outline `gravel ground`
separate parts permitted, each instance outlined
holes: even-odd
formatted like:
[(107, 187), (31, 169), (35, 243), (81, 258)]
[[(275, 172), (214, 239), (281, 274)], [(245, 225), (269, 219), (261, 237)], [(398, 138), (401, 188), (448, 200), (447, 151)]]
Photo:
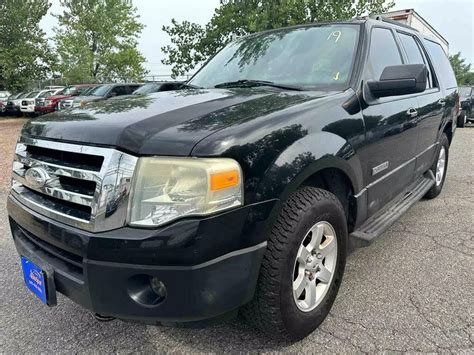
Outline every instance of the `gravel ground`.
[[(59, 297), (59, 305), (51, 309), (43, 306), (23, 285), (18, 257), (10, 238), (5, 208), (0, 209), (0, 353), (35, 352), (137, 352), (175, 351), (179, 352), (276, 351), (349, 353), (372, 352), (435, 352), (474, 353), (474, 278), (474, 125), (463, 129), (458, 129), (452, 146), (448, 174), (443, 193), (435, 200), (419, 202), (370, 247), (358, 250), (349, 257), (345, 277), (331, 314), (320, 328), (303, 341), (289, 345), (266, 340), (238, 320), (205, 329), (181, 329), (139, 325), (117, 321), (102, 323), (95, 321), (92, 315), (64, 297)], [(20, 123), (0, 122), (0, 180), (4, 185), (9, 179), (10, 151), (15, 140), (13, 136)], [(5, 205), (6, 194), (0, 189), (0, 207)]]
[(10, 184), (11, 174), (10, 175), (13, 154), (16, 140), (19, 132), (26, 120), (22, 119), (12, 119), (0, 117), (0, 192), (6, 192)]

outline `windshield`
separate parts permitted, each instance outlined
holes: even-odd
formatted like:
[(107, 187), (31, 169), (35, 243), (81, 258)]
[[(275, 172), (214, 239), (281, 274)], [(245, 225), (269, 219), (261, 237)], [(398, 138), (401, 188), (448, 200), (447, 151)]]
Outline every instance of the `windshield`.
[(358, 41), (359, 25), (333, 24), (329, 25), (285, 29), (258, 34), (236, 40), (228, 45), (213, 58), (191, 80), (189, 84), (201, 87), (210, 88), (223, 83), (244, 80), (259, 80), (302, 87), (345, 87), (349, 81)]
[(78, 88), (76, 93), (78, 96), (81, 95), (87, 95), (91, 93), (91, 92), (97, 88), (97, 86), (93, 86), (91, 87), (80, 87)]
[(112, 85), (101, 85), (90, 92), (88, 95), (97, 96), (105, 96), (108, 92), (111, 89)]
[(33, 98), (37, 96), (40, 92), (41, 91), (32, 91), (34, 92), (30, 92), (25, 98)]
[(140, 87), (132, 93), (134, 94), (132, 95), (144, 95), (156, 92), (159, 90), (162, 85), (163, 84), (153, 83), (149, 83)]
[(58, 93), (56, 94), (59, 95), (65, 95), (65, 96), (69, 95), (73, 95), (76, 91), (77, 90), (76, 87), (72, 86), (68, 87), (67, 87)]
[(54, 90), (50, 91), (47, 91), (42, 93), (37, 97), (40, 98), (45, 98), (51, 96), (54, 92)]
[(470, 87), (460, 87), (459, 90), (460, 96), (465, 97), (469, 97), (471, 94), (472, 88)]

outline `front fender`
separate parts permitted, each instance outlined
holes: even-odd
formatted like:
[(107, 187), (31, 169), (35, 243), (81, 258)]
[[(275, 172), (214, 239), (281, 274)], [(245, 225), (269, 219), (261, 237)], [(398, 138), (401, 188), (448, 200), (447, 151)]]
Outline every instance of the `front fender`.
[(329, 132), (318, 132), (318, 133), (306, 136), (295, 142), (282, 152), (268, 168), (265, 173), (260, 186), (257, 190), (262, 201), (276, 198), (284, 201), (294, 191), (307, 179), (314, 174), (326, 168), (335, 168), (341, 170), (350, 180), (355, 194), (362, 189), (362, 170), (360, 162), (352, 146), (345, 140), (341, 137)]

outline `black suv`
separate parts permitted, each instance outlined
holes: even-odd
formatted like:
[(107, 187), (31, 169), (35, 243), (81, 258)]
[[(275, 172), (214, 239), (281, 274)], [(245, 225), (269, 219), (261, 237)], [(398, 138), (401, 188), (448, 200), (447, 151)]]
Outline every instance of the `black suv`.
[(457, 126), (460, 127), (464, 127), (466, 122), (470, 121), (474, 121), (474, 112), (472, 111), (472, 107), (474, 104), (474, 88), (470, 86), (460, 86), (459, 89), (460, 101), (460, 105), (461, 111), (458, 117)]
[(26, 284), (45, 304), (55, 305), (57, 291), (103, 317), (114, 317), (166, 325), (186, 324), (194, 326), (235, 315), (239, 309), (248, 321), (275, 337), (298, 340), (314, 330), (326, 318), (341, 284), (347, 255), (352, 248), (370, 244), (419, 199), (439, 196), (446, 176), (450, 146), (456, 126), (458, 90), (453, 72), (442, 46), (412, 29), (383, 20), (371, 19), (293, 27), (250, 35), (230, 43), (205, 65), (182, 89), (98, 103), (48, 115), (26, 123), (16, 148), (12, 190), (7, 203), (13, 239), (21, 257)]

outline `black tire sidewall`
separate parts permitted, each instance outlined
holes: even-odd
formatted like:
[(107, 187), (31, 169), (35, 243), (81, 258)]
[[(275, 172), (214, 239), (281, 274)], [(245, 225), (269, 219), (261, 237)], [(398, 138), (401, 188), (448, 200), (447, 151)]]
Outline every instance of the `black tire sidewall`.
[(464, 128), (466, 123), (467, 115), (466, 111), (463, 110), (458, 117), (457, 124), (458, 127), (460, 128)]
[[(347, 227), (344, 212), (341, 206), (331, 200), (326, 199), (313, 204), (309, 210), (301, 217), (294, 234), (296, 237), (292, 240), (286, 256), (282, 275), (280, 293), (282, 319), (288, 332), (293, 339), (300, 339), (310, 333), (325, 319), (331, 308), (337, 294), (342, 278), (345, 266), (347, 250)], [(315, 224), (321, 221), (325, 221), (331, 224), (336, 233), (338, 252), (335, 273), (330, 287), (321, 303), (313, 310), (309, 312), (304, 312), (299, 309), (294, 301), (292, 287), (294, 266), (298, 250), (309, 229)]]
[(436, 156), (433, 164), (431, 170), (436, 178), (437, 161), (438, 162), (440, 150), (444, 145), (445, 151), (445, 169), (443, 177), (441, 182), (439, 186), (434, 185), (428, 192), (425, 196), (425, 198), (430, 199), (437, 197), (441, 192), (443, 188), (447, 174), (448, 167), (449, 161), (449, 141), (445, 133), (441, 136), (439, 147), (436, 151)]

